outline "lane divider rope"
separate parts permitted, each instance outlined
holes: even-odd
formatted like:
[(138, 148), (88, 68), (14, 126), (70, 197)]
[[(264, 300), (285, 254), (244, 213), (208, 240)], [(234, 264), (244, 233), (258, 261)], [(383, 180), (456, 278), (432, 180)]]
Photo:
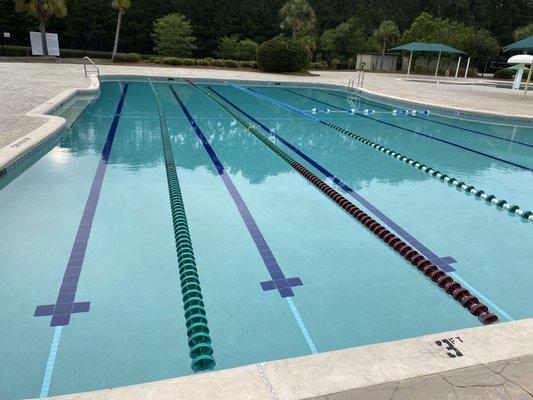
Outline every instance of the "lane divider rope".
[[(500, 140), (521, 145), (528, 147), (533, 147), (533, 144), (531, 144), (515, 140), (509, 139), (468, 128), (458, 126), (433, 119), (426, 118), (418, 116), (411, 113), (406, 113), (408, 114), (403, 114), (408, 117), (412, 117), (429, 122), (473, 133), (489, 137)], [(361, 100), (357, 100), (364, 104), (373, 107), (385, 110), (389, 112), (395, 109), (389, 105), (386, 107), (371, 103), (367, 102), (372, 100), (365, 101)], [(326, 94), (344, 99), (346, 102), (346, 95), (342, 96), (332, 92), (325, 90), (320, 89), (316, 89), (316, 90)], [(360, 99), (364, 97), (359, 96)], [(507, 124), (503, 125), (511, 126)]]
[(410, 158), (402, 154), (364, 137), (334, 124), (319, 119), (304, 112), (292, 106), (236, 84), (227, 82), (229, 85), (251, 95), (272, 103), (294, 111), (362, 143), (388, 156), (398, 160), (431, 176), (440, 181), (476, 197), (483, 200), (488, 204), (493, 204), (499, 209), (507, 210), (512, 215), (517, 215), (524, 221), (533, 221), (533, 211), (526, 211), (517, 205), (511, 205), (506, 200), (500, 199), (492, 194), (488, 194), (484, 191), (448, 175), (423, 163)]
[(292, 299), (294, 295), (292, 287), (297, 286), (302, 286), (303, 283), (299, 277), (289, 278), (287, 279), (277, 260), (244, 200), (235, 186), (231, 178), (213, 148), (192, 116), (184, 103), (172, 85), (169, 85), (170, 90), (178, 103), (190, 124), (218, 172), (238, 211), (253, 240), (260, 255), (271, 277), (271, 281), (265, 281), (260, 283), (261, 287), (266, 291), (273, 290), (278, 290), (281, 297), (286, 299), (295, 320), (312, 354), (317, 354), (317, 349)]
[(194, 372), (212, 370), (216, 363), (214, 357), (207, 316), (198, 273), (183, 200), (170, 141), (166, 119), (158, 94), (151, 80), (147, 79), (155, 98), (159, 115), (167, 180), (178, 263), (183, 305), (187, 331), (190, 358), (192, 359), (191, 367)]
[(231, 106), (260, 127), (268, 134), (273, 136), (290, 149), (305, 160), (341, 188), (345, 192), (369, 210), (373, 214), (379, 218), (388, 228), (393, 230), (408, 243), (445, 272), (449, 273), (454, 279), (458, 281), (494, 310), (508, 320), (513, 322), (514, 318), (477, 289), (467, 282), (457, 274), (450, 264), (457, 261), (451, 257), (440, 257), (420, 242), (392, 220), (380, 210), (354, 190), (339, 178), (334, 175), (324, 167), (281, 136), (272, 129), (248, 113), (236, 104), (223, 95), (213, 87), (209, 86), (207, 88)]
[(355, 205), (300, 164), (265, 136), (251, 124), (218, 99), (192, 82), (188, 81), (195, 88), (217, 104), (242, 125), (252, 134), (318, 189), (336, 203), (357, 221), (373, 233), (376, 237), (387, 245), (440, 287), (444, 291), (451, 296), (484, 324), (490, 324), (498, 321), (498, 317), (493, 313), (489, 311), (488, 307), (469, 291), (425, 257), (379, 223)]

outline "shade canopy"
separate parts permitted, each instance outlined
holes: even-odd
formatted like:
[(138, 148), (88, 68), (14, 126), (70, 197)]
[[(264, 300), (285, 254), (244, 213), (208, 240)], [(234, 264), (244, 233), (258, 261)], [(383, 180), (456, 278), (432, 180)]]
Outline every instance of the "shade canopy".
[(524, 69), (525, 71), (529, 71), (529, 68), (528, 68), (523, 65), (515, 65), (504, 69), (515, 71), (519, 71), (517, 70)]
[(518, 51), (529, 50), (533, 50), (533, 36), (530, 36), (526, 38), (514, 43), (504, 47), (504, 51), (508, 51), (513, 50)]
[(445, 53), (466, 54), (465, 52), (443, 44), (435, 43), (416, 42), (412, 42), (407, 44), (395, 47), (388, 50), (389, 51), (399, 51), (422, 52), (440, 52)]

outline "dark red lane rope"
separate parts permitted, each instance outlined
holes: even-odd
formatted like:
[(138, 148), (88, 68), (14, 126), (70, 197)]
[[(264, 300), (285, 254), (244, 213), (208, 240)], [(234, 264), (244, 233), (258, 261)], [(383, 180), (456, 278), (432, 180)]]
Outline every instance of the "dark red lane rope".
[(459, 283), (433, 263), (355, 205), (295, 160), (261, 133), (243, 118), (224, 103), (198, 86), (189, 81), (194, 87), (206, 96), (214, 101), (240, 123), (259, 140), (273, 151), (312, 184), (342, 208), (355, 219), (373, 233), (377, 237), (439, 286), (444, 291), (451, 296), (484, 324), (490, 324), (498, 321), (498, 316), (489, 311), (488, 307)]

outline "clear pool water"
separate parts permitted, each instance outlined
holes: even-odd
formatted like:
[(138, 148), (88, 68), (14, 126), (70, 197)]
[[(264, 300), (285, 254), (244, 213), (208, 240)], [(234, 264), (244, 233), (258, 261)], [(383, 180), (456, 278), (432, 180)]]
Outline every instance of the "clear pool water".
[[(191, 374), (158, 110), (151, 87), (147, 82), (103, 82), (100, 96), (91, 102), (54, 147), (19, 166), (0, 180), (0, 313), (2, 340), (0, 355), (0, 398), (13, 399), (78, 392), (138, 383)], [(186, 82), (155, 82), (154, 86), (165, 114), (197, 262), (217, 369), (411, 337), (424, 334), (481, 325), (479, 321), (309, 183), (216, 104)], [(315, 165), (327, 169), (382, 213), (380, 221), (392, 221), (437, 256), (452, 275), (481, 297), (502, 321), (533, 317), (533, 227), (510, 215), (302, 115), (227, 85), (203, 84), (270, 129), (308, 158), (304, 158), (277, 138), (271, 140), (322, 179), (334, 185)], [(389, 106), (362, 99), (361, 106), (376, 109), (374, 116), (348, 115), (344, 93), (328, 89), (252, 87), (257, 92), (302, 110), (331, 109), (316, 116), (364, 136), (528, 210), (533, 208), (533, 123), (499, 124), (431, 115), (427, 117), (393, 116)], [(282, 290), (264, 290), (260, 283), (271, 280), (268, 268), (213, 161), (213, 153), (238, 192), (286, 278), (299, 278), (302, 284), (291, 287), (293, 296), (283, 297)], [(65, 276), (78, 275), (74, 310), (68, 319), (62, 314), (35, 316), (36, 307), (56, 304)], [(191, 124), (193, 120), (213, 150), (209, 154)], [(171, 87), (182, 101), (190, 116), (180, 107)], [(78, 256), (84, 239), (87, 245), (83, 259)], [(377, 217), (370, 209), (350, 198), (355, 204)]]

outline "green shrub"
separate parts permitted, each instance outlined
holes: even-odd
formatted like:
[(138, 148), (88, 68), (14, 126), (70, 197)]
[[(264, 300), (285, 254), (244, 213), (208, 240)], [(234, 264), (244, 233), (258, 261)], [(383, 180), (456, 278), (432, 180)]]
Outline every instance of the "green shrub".
[(247, 68), (251, 68), (251, 62), (249, 61), (239, 61), (239, 63), (238, 63), (240, 67)]
[(155, 45), (154, 49), (155, 53), (168, 56), (189, 56), (196, 47), (195, 43), (196, 38), (192, 36), (192, 28), (189, 20), (183, 15), (176, 13), (172, 13), (156, 20), (153, 24), (153, 32), (152, 37), (154, 41)]
[(171, 65), (182, 65), (182, 59), (175, 57), (165, 57), (163, 58), (162, 59), (162, 64)]
[(321, 61), (312, 62), (310, 65), (311, 70), (312, 69), (323, 70), (328, 69), (328, 65), (327, 61), (323, 60)]
[(115, 62), (136, 63), (141, 61), (141, 57), (139, 54), (135, 53), (117, 53), (113, 59), (112, 61)]
[(212, 64), (215, 60), (215, 59), (211, 57), (208, 57), (203, 60), (205, 60), (209, 63), (207, 64)]
[(258, 46), (257, 53), (257, 61), (260, 69), (269, 72), (283, 72), (300, 71), (307, 68), (309, 65), (311, 54), (308, 48), (307, 48), (299, 42), (290, 40), (282, 36), (278, 36), (265, 42)]
[(258, 69), (258, 62), (256, 61), (250, 61), (249, 64), (250, 62), (250, 67), (254, 69)]
[(499, 70), (494, 73), (494, 77), (500, 79), (512, 79), (516, 73), (516, 71), (509, 69), (501, 69), (503, 70)]
[(225, 65), (226, 61), (227, 60), (221, 59), (216, 59), (212, 61), (211, 65), (219, 67), (223, 67)]
[(239, 67), (239, 63), (237, 61), (233, 60), (225, 60), (225, 65), (226, 67), (235, 68)]
[(193, 66), (195, 64), (195, 60), (190, 58), (183, 58), (182, 61), (182, 65), (191, 66)]
[(256, 55), (258, 44), (250, 39), (245, 39), (238, 42), (237, 50), (235, 56), (236, 60), (256, 60)]
[(210, 65), (210, 61), (207, 59), (196, 59), (195, 62), (196, 65), (205, 66)]

